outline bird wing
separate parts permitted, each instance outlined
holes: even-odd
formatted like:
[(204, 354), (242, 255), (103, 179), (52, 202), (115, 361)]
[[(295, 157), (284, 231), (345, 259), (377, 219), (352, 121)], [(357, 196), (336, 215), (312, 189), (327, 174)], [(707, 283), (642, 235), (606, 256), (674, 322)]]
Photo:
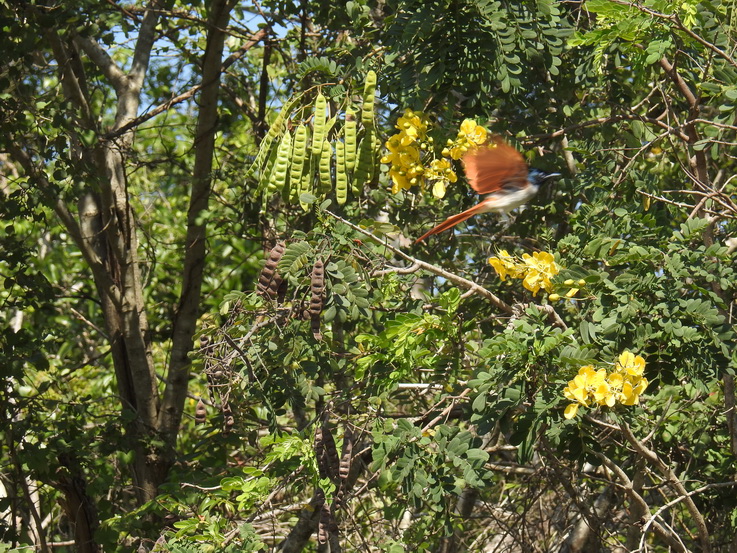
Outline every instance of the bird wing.
[(523, 157), (516, 149), (508, 145), (498, 136), (492, 136), (491, 142), (468, 153), (462, 158), (468, 180), (472, 188), (479, 194), (488, 194), (507, 186), (512, 186), (521, 188), (527, 185), (528, 169)]

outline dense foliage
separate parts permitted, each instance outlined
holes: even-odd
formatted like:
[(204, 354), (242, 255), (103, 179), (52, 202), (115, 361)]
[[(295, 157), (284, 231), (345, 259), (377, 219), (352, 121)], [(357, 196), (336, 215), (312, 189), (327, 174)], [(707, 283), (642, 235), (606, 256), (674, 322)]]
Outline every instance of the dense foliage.
[[(737, 108), (736, 7), (732, 1), (358, 0), (342, 3), (238, 0), (117, 2), (0, 0), (3, 58), (0, 64), (0, 276), (0, 414), (0, 551), (261, 551), (737, 551), (735, 368), (735, 112)], [(531, 167), (562, 174), (508, 220), (487, 213), (415, 244), (436, 223), (475, 204), (460, 162), (464, 154), (496, 136), (520, 150)]]

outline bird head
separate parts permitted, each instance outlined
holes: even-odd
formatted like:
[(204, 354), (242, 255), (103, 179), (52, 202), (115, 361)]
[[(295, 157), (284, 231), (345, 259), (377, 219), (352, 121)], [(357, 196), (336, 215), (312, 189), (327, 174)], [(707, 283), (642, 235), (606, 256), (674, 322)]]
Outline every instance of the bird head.
[(547, 173), (537, 169), (530, 169), (528, 176), (530, 183), (534, 185), (539, 187), (539, 186), (556, 177), (560, 177), (562, 175), (559, 173)]

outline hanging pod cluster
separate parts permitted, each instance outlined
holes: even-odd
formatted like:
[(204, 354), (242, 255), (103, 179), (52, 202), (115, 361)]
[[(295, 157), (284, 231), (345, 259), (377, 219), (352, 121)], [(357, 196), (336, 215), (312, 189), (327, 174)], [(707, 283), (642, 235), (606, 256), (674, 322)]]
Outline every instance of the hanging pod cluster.
[(295, 96), (285, 104), (263, 140), (256, 158), (247, 172), (247, 176), (258, 175), (259, 182), (258, 193), (262, 194), (262, 202), (264, 206), (273, 195), (281, 193), (283, 199), (293, 205), (300, 204), (304, 210), (309, 209), (309, 196), (324, 197), (334, 194), (338, 204), (346, 204), (350, 191), (355, 198), (360, 195), (365, 185), (373, 181), (378, 169), (377, 153), (380, 149), (380, 142), (376, 134), (374, 122), (374, 110), (376, 86), (376, 72), (368, 71), (365, 80), (360, 110), (352, 105), (349, 96), (342, 126), (338, 127), (339, 118), (337, 113), (329, 117), (329, 102), (322, 92), (318, 92), (311, 105), (298, 107), (304, 95)]
[[(312, 252), (307, 242), (296, 242), (287, 247), (284, 242), (278, 242), (269, 253), (264, 266), (259, 276), (257, 284), (257, 293), (268, 300), (280, 302), (284, 300), (287, 291), (288, 274), (298, 272), (308, 264), (308, 253)], [(298, 301), (293, 312), (294, 317), (306, 320), (310, 320), (312, 333), (315, 339), (319, 341), (323, 339), (321, 328), (321, 315), (324, 305), (326, 292), (325, 287), (325, 264), (320, 257), (315, 257), (310, 275), (309, 300), (306, 308), (303, 301)], [(284, 266), (287, 274), (283, 277), (279, 270), (280, 263)]]
[(325, 494), (323, 490), (319, 489), (322, 502), (318, 524), (318, 541), (322, 544), (327, 543), (331, 534), (335, 535), (339, 532), (335, 515), (335, 511), (342, 508), (344, 499), (350, 490), (351, 484), (349, 477), (352, 463), (353, 435), (347, 423), (345, 426), (342, 453), (339, 459), (335, 440), (330, 427), (327, 413), (323, 421), (315, 429), (314, 450), (317, 463), (318, 473), (322, 481), (330, 480), (335, 485), (335, 493), (330, 503), (325, 500)]

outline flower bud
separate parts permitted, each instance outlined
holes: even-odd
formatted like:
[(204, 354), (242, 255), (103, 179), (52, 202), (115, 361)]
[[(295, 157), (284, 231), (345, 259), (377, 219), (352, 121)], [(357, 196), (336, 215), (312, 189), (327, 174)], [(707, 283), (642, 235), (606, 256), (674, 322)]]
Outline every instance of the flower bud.
[(556, 293), (553, 293), (548, 296), (549, 301), (554, 302), (560, 300), (560, 295)]

